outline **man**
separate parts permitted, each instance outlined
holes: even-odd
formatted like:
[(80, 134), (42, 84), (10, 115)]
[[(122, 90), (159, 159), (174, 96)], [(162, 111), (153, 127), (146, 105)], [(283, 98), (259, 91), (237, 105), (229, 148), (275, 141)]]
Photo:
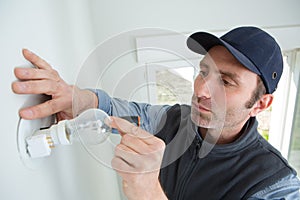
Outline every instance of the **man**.
[[(193, 51), (206, 56), (200, 63), (200, 71), (194, 83), (194, 93), (191, 106), (180, 105), (168, 106), (154, 106), (147, 104), (139, 104), (109, 97), (103, 90), (83, 90), (65, 83), (53, 69), (44, 61), (36, 55), (27, 50), (23, 51), (24, 57), (40, 69), (27, 69), (19, 68), (15, 69), (16, 77), (24, 81), (12, 83), (13, 91), (20, 94), (37, 94), (44, 93), (52, 96), (51, 100), (33, 107), (20, 110), (21, 117), (32, 119), (57, 113), (59, 119), (71, 118), (86, 109), (93, 107), (98, 107), (113, 116), (132, 115), (140, 115), (144, 124), (139, 128), (114, 116), (112, 126), (118, 129), (122, 137), (121, 142), (116, 148), (112, 166), (116, 169), (123, 179), (123, 190), (129, 199), (299, 199), (299, 193), (300, 183), (295, 172), (277, 150), (264, 140), (257, 132), (257, 123), (255, 116), (270, 106), (283, 68), (281, 51), (275, 40), (267, 33), (256, 27), (238, 27), (219, 38), (208, 33), (200, 32), (192, 34), (187, 41), (187, 45)], [(72, 103), (72, 93), (75, 97)]]

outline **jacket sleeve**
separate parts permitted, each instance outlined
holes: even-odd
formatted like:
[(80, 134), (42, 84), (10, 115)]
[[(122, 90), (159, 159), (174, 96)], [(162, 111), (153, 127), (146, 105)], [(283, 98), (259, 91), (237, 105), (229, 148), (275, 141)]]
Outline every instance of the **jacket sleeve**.
[(300, 200), (300, 192), (299, 194), (300, 186), (300, 182), (296, 175), (288, 175), (273, 185), (272, 185), (268, 187), (263, 190), (256, 193), (249, 198), (249, 200), (271, 200), (275, 199), (294, 200)]
[(106, 112), (108, 115), (120, 117), (125, 116), (139, 116), (141, 120), (141, 128), (151, 133), (156, 133), (158, 125), (160, 120), (169, 108), (171, 106), (165, 105), (153, 105), (145, 103), (130, 102), (122, 99), (110, 97), (107, 93), (102, 90), (98, 89), (94, 89), (93, 92), (97, 95), (98, 99), (98, 108)]

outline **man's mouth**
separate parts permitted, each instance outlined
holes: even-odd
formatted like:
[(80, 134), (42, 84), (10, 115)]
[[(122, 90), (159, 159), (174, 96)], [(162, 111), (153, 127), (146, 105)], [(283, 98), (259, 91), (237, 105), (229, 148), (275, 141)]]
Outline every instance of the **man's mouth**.
[(193, 102), (194, 103), (192, 103), (194, 108), (199, 112), (211, 112), (211, 110), (209, 106), (205, 106), (205, 105)]

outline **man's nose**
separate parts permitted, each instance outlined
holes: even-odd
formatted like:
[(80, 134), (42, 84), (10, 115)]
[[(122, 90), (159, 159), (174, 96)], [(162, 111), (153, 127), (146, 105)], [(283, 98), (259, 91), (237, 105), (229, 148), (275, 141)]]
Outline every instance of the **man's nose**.
[(212, 82), (209, 77), (205, 77), (199, 76), (195, 79), (194, 84), (194, 92), (195, 96), (199, 97), (200, 98), (210, 98), (211, 96), (212, 90), (212, 86), (209, 85), (213, 84), (210, 82)]

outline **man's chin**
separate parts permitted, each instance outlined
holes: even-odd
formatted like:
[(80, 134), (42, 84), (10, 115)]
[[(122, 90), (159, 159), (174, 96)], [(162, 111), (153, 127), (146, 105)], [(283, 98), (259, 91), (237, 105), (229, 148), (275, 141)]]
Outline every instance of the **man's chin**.
[(191, 116), (191, 118), (194, 124), (199, 127), (206, 128), (212, 128), (214, 127), (211, 121), (211, 117), (202, 116), (200, 115), (196, 115), (192, 113)]

